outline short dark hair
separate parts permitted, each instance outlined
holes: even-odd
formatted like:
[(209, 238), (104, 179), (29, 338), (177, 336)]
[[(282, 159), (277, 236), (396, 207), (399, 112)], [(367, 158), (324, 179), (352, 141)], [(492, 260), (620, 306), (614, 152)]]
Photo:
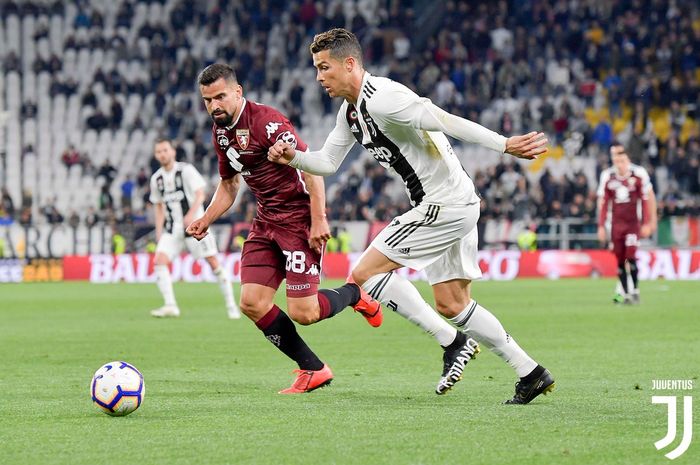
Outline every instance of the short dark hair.
[(154, 146), (155, 145), (162, 143), (169, 143), (174, 149), (174, 145), (171, 139), (164, 137), (158, 137), (160, 138), (156, 139)]
[(356, 36), (351, 32), (342, 28), (335, 28), (325, 32), (315, 35), (312, 43), (309, 48), (312, 54), (325, 50), (329, 50), (332, 57), (339, 60), (342, 60), (350, 56), (356, 59), (361, 66), (363, 62), (362, 57), (362, 49)]
[(221, 63), (215, 63), (206, 67), (199, 75), (197, 80), (199, 85), (207, 86), (210, 85), (221, 78), (229, 82), (237, 83), (237, 78), (234, 69), (229, 65)]

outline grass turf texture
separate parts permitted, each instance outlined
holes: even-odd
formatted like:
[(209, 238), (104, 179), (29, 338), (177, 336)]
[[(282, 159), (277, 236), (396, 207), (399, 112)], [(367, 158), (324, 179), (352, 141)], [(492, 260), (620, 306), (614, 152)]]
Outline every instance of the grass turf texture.
[[(441, 464), (445, 463), (522, 464), (661, 464), (669, 462), (652, 444), (666, 434), (666, 408), (651, 403), (651, 395), (694, 395), (697, 431), (700, 320), (698, 316), (698, 283), (681, 282), (642, 282), (642, 306), (613, 306), (613, 280), (519, 281), (504, 283), (492, 282), (476, 283), (476, 298), (499, 317), (517, 341), (556, 376), (557, 390), (525, 407), (500, 405), (513, 394), (514, 372), (486, 349), (466, 368), (465, 379), (444, 397), (433, 393), (441, 368), (441, 351), (432, 339), (389, 310), (382, 327), (375, 330), (351, 310), (300, 331), (312, 348), (333, 368), (336, 378), (331, 386), (306, 395), (283, 396), (276, 393), (291, 384), (294, 365), (274, 348), (248, 320), (228, 321), (216, 284), (176, 284), (176, 292), (183, 315), (178, 319), (156, 320), (147, 313), (160, 302), (155, 285), (95, 285), (80, 283), (2, 285), (0, 311), (0, 451), (2, 464), (83, 464), (106, 463), (183, 464)], [(91, 404), (88, 386), (94, 371), (108, 361), (122, 359), (135, 365), (144, 375), (147, 390), (144, 405), (128, 417), (111, 419)], [(651, 391), (651, 379), (694, 379), (695, 389), (690, 392)], [(686, 453), (673, 463), (700, 464), (700, 447), (697, 438)], [(679, 444), (682, 427), (679, 421), (678, 437), (664, 453)], [(420, 282), (421, 293), (430, 297), (429, 286)]]

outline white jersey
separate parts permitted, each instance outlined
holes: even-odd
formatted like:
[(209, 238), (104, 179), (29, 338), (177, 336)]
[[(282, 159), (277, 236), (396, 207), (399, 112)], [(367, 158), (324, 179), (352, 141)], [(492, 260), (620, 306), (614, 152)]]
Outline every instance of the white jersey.
[[(193, 165), (181, 162), (175, 162), (174, 166), (169, 172), (160, 167), (152, 176), (150, 180), (150, 202), (154, 204), (163, 203), (165, 207), (165, 220), (164, 231), (168, 233), (175, 231), (184, 231), (183, 219), (195, 199), (195, 193), (206, 186), (206, 182)], [(201, 217), (204, 213), (204, 209), (201, 204), (194, 217)]]
[[(363, 145), (376, 160), (388, 170), (398, 175), (403, 181), (412, 206), (426, 203), (440, 205), (463, 205), (477, 203), (479, 199), (473, 183), (456, 156), (444, 132), (466, 141), (479, 143), (502, 153), (505, 149), (505, 138), (476, 124), (448, 114), (432, 104), (429, 99), (420, 97), (405, 86), (387, 78), (373, 76), (365, 71), (359, 96), (356, 104), (344, 101), (338, 113), (335, 128), (328, 137), (320, 153), (329, 157), (336, 168), (356, 141)], [(298, 153), (291, 165), (318, 175), (328, 173), (325, 169), (318, 170), (318, 155), (314, 152), (303, 154)], [(456, 125), (454, 120), (460, 120)]]

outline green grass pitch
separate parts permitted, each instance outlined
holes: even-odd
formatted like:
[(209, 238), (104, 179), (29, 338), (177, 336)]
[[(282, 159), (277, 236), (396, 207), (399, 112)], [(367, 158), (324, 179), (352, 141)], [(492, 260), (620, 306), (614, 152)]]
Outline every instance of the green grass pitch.
[[(441, 368), (441, 351), (433, 340), (401, 317), (387, 310), (383, 327), (374, 330), (351, 311), (299, 331), (335, 373), (333, 385), (304, 396), (280, 396), (277, 391), (291, 384), (294, 365), (271, 346), (249, 320), (228, 321), (216, 284), (177, 284), (175, 289), (183, 315), (179, 319), (155, 320), (147, 313), (161, 302), (155, 285), (94, 285), (83, 283), (0, 285), (0, 463), (5, 464), (323, 464), (670, 464), (663, 454), (677, 445), (681, 436), (665, 451), (656, 451), (654, 442), (666, 435), (666, 407), (650, 403), (652, 395), (693, 395), (695, 403), (695, 441), (674, 464), (700, 464), (698, 431), (700, 355), (700, 285), (696, 282), (643, 282), (641, 306), (623, 307), (612, 305), (613, 280), (523, 280), (475, 283), (475, 299), (495, 313), (524, 349), (554, 373), (558, 389), (526, 406), (507, 406), (500, 403), (513, 394), (514, 372), (486, 349), (467, 367), (464, 380), (442, 398), (433, 393)], [(88, 386), (95, 369), (111, 360), (127, 360), (143, 372), (147, 390), (144, 405), (129, 417), (110, 418), (92, 406)], [(652, 391), (652, 379), (694, 379), (693, 391)], [(419, 283), (420, 290), (432, 302), (427, 284)], [(278, 303), (284, 308), (283, 296), (278, 294)]]

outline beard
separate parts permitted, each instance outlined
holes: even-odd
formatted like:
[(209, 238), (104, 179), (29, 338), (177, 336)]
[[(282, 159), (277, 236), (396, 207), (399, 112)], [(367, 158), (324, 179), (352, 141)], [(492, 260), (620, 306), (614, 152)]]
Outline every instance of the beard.
[(216, 116), (212, 114), (211, 117), (215, 124), (219, 127), (224, 128), (230, 126), (233, 120), (233, 115), (223, 112), (216, 115)]

